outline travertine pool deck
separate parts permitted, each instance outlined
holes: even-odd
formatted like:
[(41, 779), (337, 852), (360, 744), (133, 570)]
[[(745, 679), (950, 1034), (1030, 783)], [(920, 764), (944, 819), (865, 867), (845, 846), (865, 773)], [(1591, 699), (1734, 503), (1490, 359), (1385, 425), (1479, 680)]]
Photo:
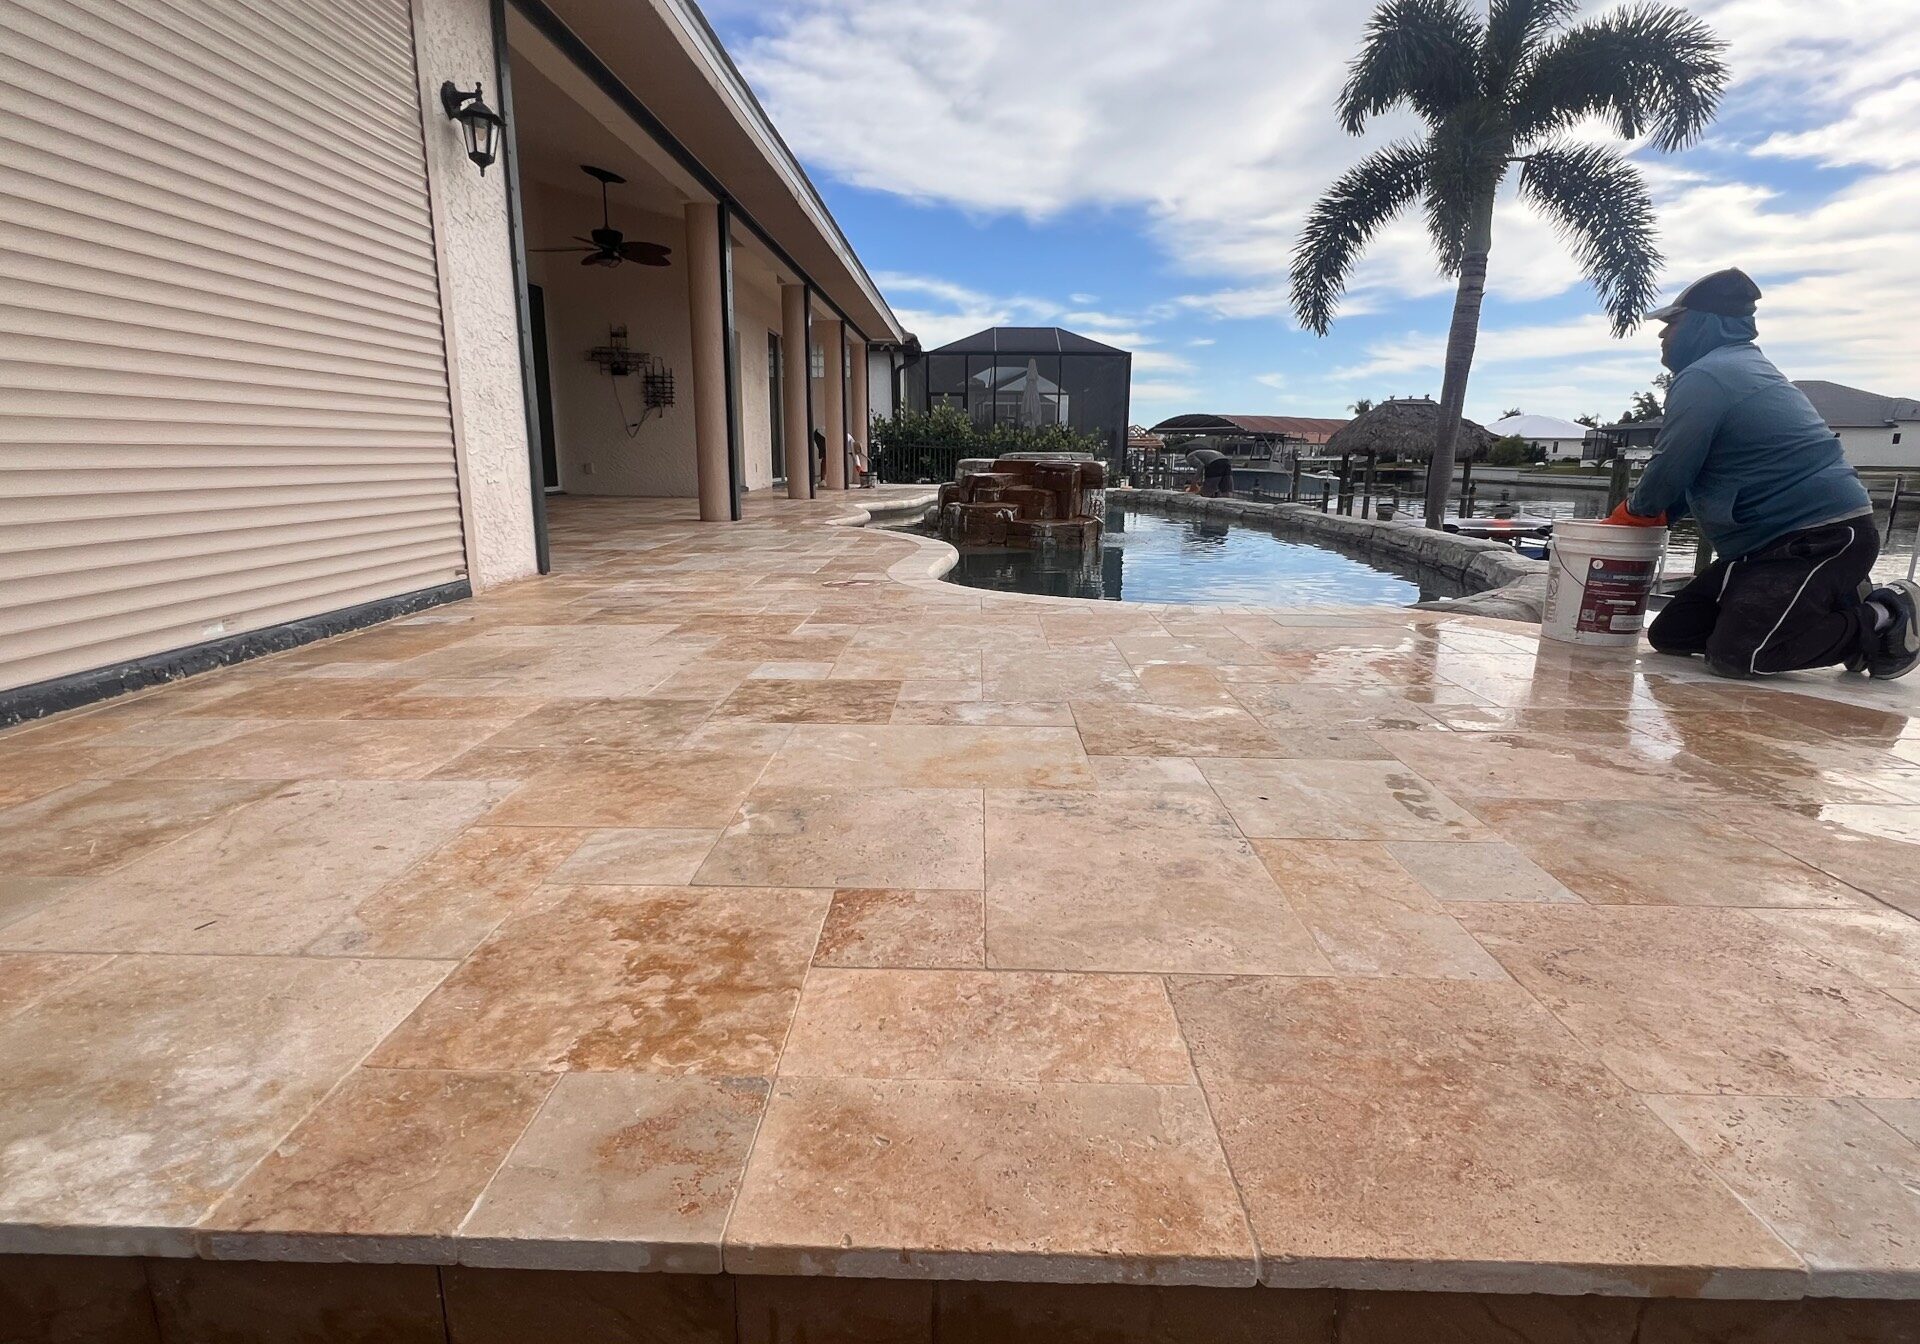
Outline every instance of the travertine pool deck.
[(556, 500), (552, 577), (0, 735), (0, 1252), (856, 1277), (1739, 1298), (1920, 1297), (1920, 689), (1827, 673), (1730, 684), (1669, 658), (1556, 653), (1528, 627), (1437, 613), (1141, 606), (999, 596), (932, 581), (936, 543), (833, 523), (847, 505), (752, 500), (744, 524), (700, 527), (682, 502)]

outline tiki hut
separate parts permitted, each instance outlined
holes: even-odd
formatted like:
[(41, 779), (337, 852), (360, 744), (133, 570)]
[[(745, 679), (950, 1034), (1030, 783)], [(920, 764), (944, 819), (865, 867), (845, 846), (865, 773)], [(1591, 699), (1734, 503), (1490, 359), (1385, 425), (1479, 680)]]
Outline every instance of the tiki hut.
[[(1321, 453), (1336, 456), (1349, 453), (1358, 458), (1372, 452), (1384, 457), (1391, 454), (1398, 460), (1427, 460), (1430, 456), (1437, 436), (1439, 417), (1439, 404), (1425, 397), (1387, 400), (1355, 418), (1328, 439)], [(1456, 459), (1465, 460), (1485, 453), (1495, 438), (1480, 424), (1463, 418), (1456, 446)]]

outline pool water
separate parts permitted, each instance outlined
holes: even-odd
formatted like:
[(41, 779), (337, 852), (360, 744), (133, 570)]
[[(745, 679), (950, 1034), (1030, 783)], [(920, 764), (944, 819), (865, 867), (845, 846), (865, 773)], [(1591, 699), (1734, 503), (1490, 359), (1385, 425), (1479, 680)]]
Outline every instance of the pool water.
[(1241, 603), (1276, 606), (1347, 605), (1402, 605), (1460, 594), (1440, 579), (1253, 527), (1234, 527), (1223, 521), (1172, 517), (1110, 505), (1099, 554), (998, 549), (964, 549), (946, 580), (972, 587), (1029, 594), (1164, 603)]

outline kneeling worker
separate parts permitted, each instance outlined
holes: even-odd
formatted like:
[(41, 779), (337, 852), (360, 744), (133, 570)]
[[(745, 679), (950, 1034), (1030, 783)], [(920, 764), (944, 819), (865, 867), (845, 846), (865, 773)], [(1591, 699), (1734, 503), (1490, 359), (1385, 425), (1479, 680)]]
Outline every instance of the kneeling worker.
[(1658, 525), (1689, 511), (1714, 549), (1716, 561), (1670, 600), (1648, 629), (1649, 643), (1662, 654), (1704, 654), (1712, 672), (1738, 679), (1838, 664), (1882, 678), (1901, 677), (1920, 663), (1920, 585), (1907, 580), (1875, 588), (1869, 575), (1879, 549), (1870, 497), (1819, 413), (1755, 346), (1757, 285), (1736, 268), (1703, 277), (1650, 317), (1662, 320), (1662, 363), (1674, 373), (1655, 455), (1630, 496), (1606, 521), (1630, 525)]

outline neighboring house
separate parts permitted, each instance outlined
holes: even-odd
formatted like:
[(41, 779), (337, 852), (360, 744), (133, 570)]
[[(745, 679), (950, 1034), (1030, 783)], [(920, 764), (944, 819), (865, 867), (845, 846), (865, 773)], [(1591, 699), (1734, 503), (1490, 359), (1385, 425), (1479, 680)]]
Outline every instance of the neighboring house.
[(188, 6), (100, 0), (82, 4), (0, 4), (0, 47), (8, 56), (0, 107), (0, 212), (10, 223), (0, 274), (10, 340), (0, 351), (0, 592), (0, 723), (496, 586), (544, 569), (545, 492), (697, 497), (701, 517), (723, 524), (739, 513), (741, 492), (781, 485), (793, 496), (845, 485), (838, 451), (814, 480), (807, 445), (816, 424), (831, 445), (865, 434), (873, 349), (897, 350), (908, 337), (697, 7), (688, 0), (197, 0)]
[(1130, 402), (1131, 353), (1057, 327), (995, 327), (919, 354), (910, 352), (902, 370), (902, 406), (922, 412), (945, 405), (965, 410), (982, 428), (997, 424), (1040, 426), (1060, 425), (1100, 439), (1102, 455), (1116, 472), (1124, 469)]
[(1801, 380), (1796, 383), (1841, 442), (1847, 460), (1857, 468), (1920, 469), (1920, 400), (1876, 394), (1826, 380)]
[(1544, 452), (1547, 461), (1577, 461), (1581, 459), (1583, 446), (1589, 431), (1587, 426), (1550, 416), (1533, 414), (1516, 414), (1486, 425), (1487, 431), (1497, 438), (1516, 437), (1526, 441), (1530, 447)]
[(1616, 423), (1586, 430), (1581, 456), (1583, 461), (1593, 463), (1609, 461), (1622, 449), (1638, 454), (1652, 452), (1663, 423), (1663, 416), (1645, 420)]
[(1332, 435), (1349, 422), (1343, 418), (1193, 413), (1173, 417), (1151, 427), (1151, 432), (1164, 436), (1190, 436), (1206, 440), (1204, 446), (1212, 447), (1236, 457), (1267, 458), (1287, 456), (1298, 450), (1322, 447)]

